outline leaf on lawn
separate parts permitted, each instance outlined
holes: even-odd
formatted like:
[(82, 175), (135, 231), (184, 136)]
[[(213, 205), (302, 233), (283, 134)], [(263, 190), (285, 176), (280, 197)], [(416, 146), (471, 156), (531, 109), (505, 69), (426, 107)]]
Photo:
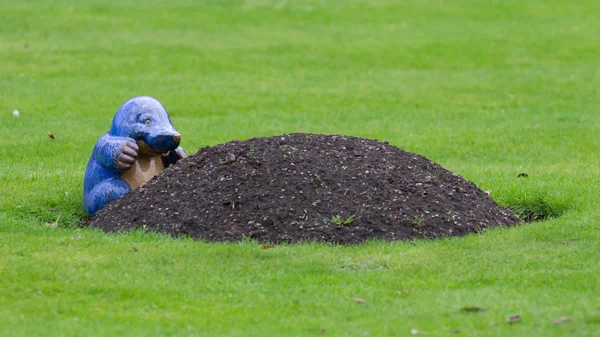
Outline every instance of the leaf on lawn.
[(520, 315), (514, 315), (507, 317), (506, 320), (507, 323), (517, 323), (521, 322), (521, 318)]
[(58, 141), (58, 139), (55, 135), (50, 132), (48, 132), (48, 135), (50, 138)]
[(355, 301), (353, 302), (360, 303), (366, 303), (366, 300), (357, 297), (353, 299)]
[(571, 322), (571, 319), (568, 317), (563, 317), (565, 316), (561, 317), (560, 317), (555, 320), (554, 319), (554, 324), (562, 324)]
[(516, 177), (520, 178), (524, 178), (528, 177), (528, 174), (526, 173), (521, 173)]
[(456, 329), (452, 331), (454, 334), (459, 334), (461, 331), (462, 330)]
[(421, 331), (417, 329), (413, 329), (415, 328), (411, 329), (411, 333), (412, 335), (427, 334), (427, 332)]
[(56, 228), (58, 224), (59, 218), (60, 220), (60, 215), (59, 215), (56, 220), (57, 221), (55, 221), (51, 223), (46, 223), (45, 225), (50, 228)]
[(487, 311), (487, 309), (475, 306), (466, 306), (468, 307), (463, 307), (461, 310), (461, 312), (471, 313), (474, 312), (483, 312)]
[(412, 292), (412, 290), (398, 290), (398, 294), (400, 295), (404, 295), (408, 294)]
[(322, 328), (320, 329), (319, 330), (319, 334), (321, 334), (325, 333), (326, 330)]
[(275, 246), (271, 244), (263, 244), (259, 246), (262, 249), (267, 249), (274, 248)]

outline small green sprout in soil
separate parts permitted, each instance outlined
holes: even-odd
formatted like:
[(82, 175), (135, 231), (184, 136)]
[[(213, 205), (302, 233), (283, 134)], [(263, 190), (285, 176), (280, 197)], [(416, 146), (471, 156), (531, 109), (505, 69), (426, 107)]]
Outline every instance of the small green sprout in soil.
[(420, 229), (423, 227), (424, 219), (424, 215), (420, 214), (418, 215), (416, 215), (413, 220), (412, 223), (416, 228)]
[(340, 215), (332, 216), (331, 221), (332, 222), (337, 225), (340, 226), (348, 225), (349, 224), (353, 222), (356, 218), (356, 214), (355, 214), (344, 220), (343, 221)]

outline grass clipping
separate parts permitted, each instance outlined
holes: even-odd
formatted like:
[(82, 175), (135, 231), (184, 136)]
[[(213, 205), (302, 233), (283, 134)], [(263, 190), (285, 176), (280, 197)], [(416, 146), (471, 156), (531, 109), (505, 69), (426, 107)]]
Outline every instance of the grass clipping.
[(520, 222), (519, 218), (493, 201), (491, 197), (466, 180), (419, 155), (404, 151), (387, 143), (354, 137), (297, 133), (265, 138), (256, 138), (199, 149), (196, 153), (170, 167), (141, 187), (113, 202), (97, 213), (90, 225), (109, 231), (128, 230), (141, 228), (177, 236), (184, 235), (208, 241), (236, 241), (249, 238), (265, 243), (313, 241), (347, 244), (373, 239), (402, 240), (458, 236), (481, 231), (489, 226), (514, 225)]

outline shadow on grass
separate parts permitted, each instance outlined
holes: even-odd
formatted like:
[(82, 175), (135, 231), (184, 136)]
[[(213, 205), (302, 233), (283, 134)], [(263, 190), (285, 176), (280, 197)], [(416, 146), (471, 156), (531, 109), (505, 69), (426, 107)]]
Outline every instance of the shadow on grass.
[(562, 200), (552, 200), (550, 197), (541, 195), (533, 195), (531, 196), (522, 198), (515, 200), (508, 201), (505, 206), (526, 223), (538, 221), (542, 221), (557, 218), (566, 212), (570, 207)]

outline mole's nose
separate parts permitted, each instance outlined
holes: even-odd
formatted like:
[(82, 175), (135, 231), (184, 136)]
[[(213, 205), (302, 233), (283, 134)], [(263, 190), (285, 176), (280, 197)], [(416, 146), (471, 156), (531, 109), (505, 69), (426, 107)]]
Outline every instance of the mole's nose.
[(173, 136), (173, 140), (177, 143), (179, 143), (181, 139), (181, 135), (180, 134), (176, 134)]

